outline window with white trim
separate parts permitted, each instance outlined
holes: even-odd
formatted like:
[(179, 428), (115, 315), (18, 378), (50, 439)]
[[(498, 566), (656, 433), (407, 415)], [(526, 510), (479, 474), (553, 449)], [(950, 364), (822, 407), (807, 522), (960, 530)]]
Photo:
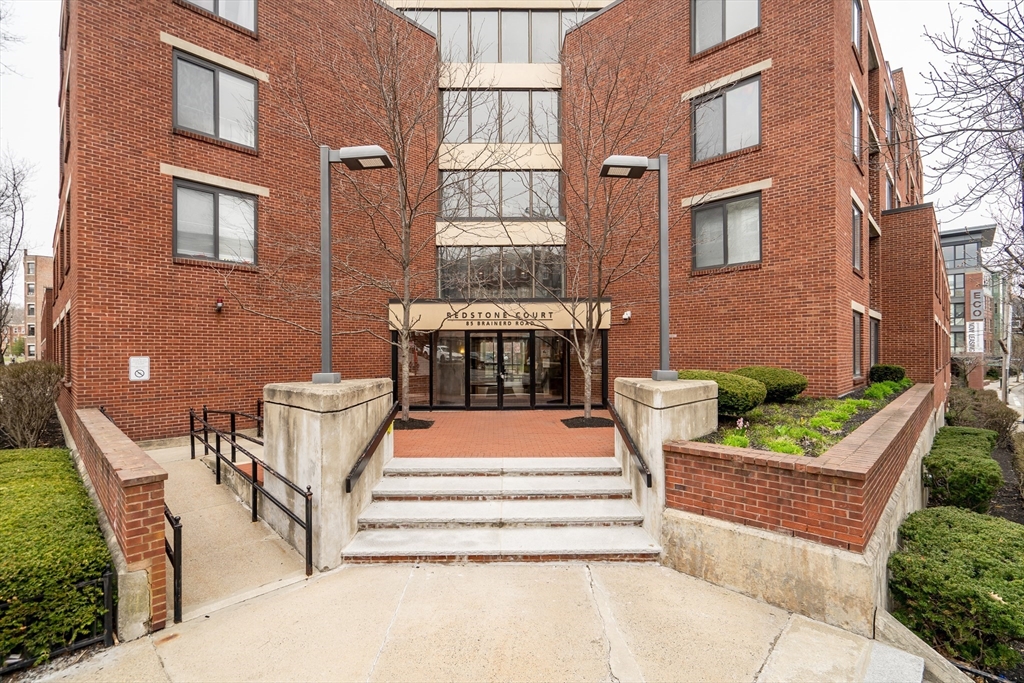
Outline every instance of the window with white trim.
[(217, 65), (184, 53), (176, 52), (174, 62), (174, 128), (193, 132), (252, 148), (257, 147), (257, 81)]
[(256, 262), (256, 241), (257, 197), (219, 188), (176, 179), (174, 189), (174, 255), (179, 257), (252, 264)]

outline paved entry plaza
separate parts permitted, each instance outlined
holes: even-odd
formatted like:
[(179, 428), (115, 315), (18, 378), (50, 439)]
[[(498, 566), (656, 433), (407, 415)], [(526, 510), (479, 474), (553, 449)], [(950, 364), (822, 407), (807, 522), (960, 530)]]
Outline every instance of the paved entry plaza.
[[(434, 421), (433, 426), (425, 430), (395, 430), (395, 457), (614, 457), (614, 427), (570, 429), (562, 423), (563, 419), (582, 416), (582, 410), (524, 410), (520, 411), (490, 411), (412, 412), (412, 418)], [(609, 418), (608, 411), (594, 410), (594, 417)]]

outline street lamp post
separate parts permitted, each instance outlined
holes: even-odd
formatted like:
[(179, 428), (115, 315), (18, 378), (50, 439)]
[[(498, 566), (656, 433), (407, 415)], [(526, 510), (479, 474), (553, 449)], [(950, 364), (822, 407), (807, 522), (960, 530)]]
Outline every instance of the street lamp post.
[(341, 379), (340, 373), (332, 372), (332, 306), (331, 271), (331, 195), (330, 166), (334, 163), (342, 163), (352, 171), (392, 168), (393, 164), (387, 152), (377, 145), (342, 148), (338, 150), (332, 150), (328, 146), (320, 145), (320, 187), (321, 233), (320, 245), (321, 255), (321, 372), (312, 374), (312, 383), (323, 384), (339, 383)]
[(639, 179), (648, 171), (657, 171), (659, 175), (659, 355), (659, 369), (652, 371), (652, 379), (658, 381), (678, 380), (678, 373), (670, 369), (669, 342), (669, 284), (668, 261), (668, 154), (662, 154), (656, 159), (650, 159), (646, 157), (614, 155), (605, 160), (600, 173), (601, 177)]

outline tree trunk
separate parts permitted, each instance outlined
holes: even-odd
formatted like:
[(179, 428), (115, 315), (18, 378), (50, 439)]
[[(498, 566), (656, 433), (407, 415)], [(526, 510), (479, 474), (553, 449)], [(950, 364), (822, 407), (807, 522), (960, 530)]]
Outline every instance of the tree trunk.
[(588, 421), (592, 416), (592, 366), (590, 360), (591, 353), (590, 350), (590, 344), (588, 343), (582, 359), (583, 363), (584, 405), (584, 418)]
[(409, 419), (409, 379), (410, 363), (409, 334), (408, 330), (401, 330), (398, 335), (400, 347), (399, 352), (400, 376), (401, 418), (404, 422)]

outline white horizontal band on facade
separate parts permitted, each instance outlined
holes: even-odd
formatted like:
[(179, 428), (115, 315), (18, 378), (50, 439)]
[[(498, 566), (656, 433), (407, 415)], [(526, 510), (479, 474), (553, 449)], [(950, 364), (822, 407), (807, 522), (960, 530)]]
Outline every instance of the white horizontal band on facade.
[(683, 93), (681, 100), (684, 102), (713, 91), (722, 88), (749, 77), (763, 72), (770, 68), (773, 60), (769, 59), (735, 72), (711, 82)]
[(869, 308), (868, 313), (871, 318), (872, 318), (880, 320), (882, 319), (882, 313), (878, 311)]
[(773, 183), (773, 179), (769, 178), (763, 180), (701, 194), (686, 198), (682, 200), (682, 208), (686, 208), (697, 205), (763, 190), (770, 189)]
[[(455, 10), (474, 9), (510, 9), (510, 2), (505, 0), (388, 0), (388, 4), (397, 9), (451, 9)], [(593, 10), (600, 9), (610, 4), (612, 0), (531, 0), (528, 4), (528, 9), (541, 10), (563, 9), (568, 10)]]
[(474, 64), (448, 63), (439, 77), (439, 89), (560, 89), (562, 72), (560, 64), (520, 64), (492, 63)]
[(558, 144), (479, 144), (475, 143), (451, 144), (441, 144), (439, 159), (440, 170), (474, 170), (484, 168), (488, 170), (561, 170), (562, 146)]
[(160, 32), (160, 41), (196, 56), (229, 69), (264, 82), (269, 82), (270, 78), (268, 73), (248, 66), (237, 61), (176, 37), (165, 32)]
[(862, 314), (867, 313), (867, 308), (861, 304), (860, 304), (855, 301), (851, 301), (851, 309)]
[(879, 224), (875, 220), (871, 214), (867, 214), (869, 224), (877, 236), (881, 237), (881, 230)]
[(549, 246), (564, 245), (566, 240), (566, 225), (559, 221), (473, 221), (459, 222), (437, 221), (436, 226), (436, 246)]
[(161, 163), (160, 168), (161, 174), (236, 191), (238, 192), (266, 197), (270, 197), (270, 189), (265, 187), (221, 177), (202, 172)]
[(862, 212), (866, 212), (866, 206), (864, 202), (860, 198), (852, 187), (850, 190), (851, 197), (854, 203), (859, 207)]

